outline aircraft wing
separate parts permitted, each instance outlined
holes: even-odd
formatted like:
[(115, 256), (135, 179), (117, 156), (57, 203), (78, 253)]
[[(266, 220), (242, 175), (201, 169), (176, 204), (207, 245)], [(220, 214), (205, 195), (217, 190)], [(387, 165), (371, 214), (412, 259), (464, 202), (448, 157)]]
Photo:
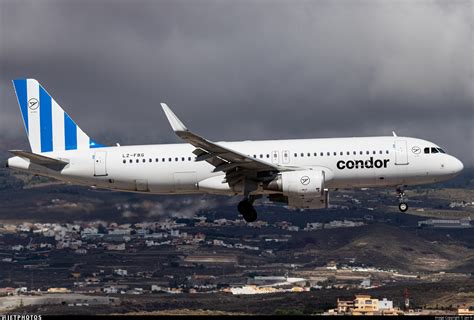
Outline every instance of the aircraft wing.
[(265, 162), (254, 158), (219, 144), (208, 140), (190, 131), (186, 127), (165, 103), (160, 103), (173, 130), (180, 138), (197, 148), (193, 153), (197, 156), (196, 161), (206, 161), (215, 167), (214, 172), (222, 171), (226, 173), (226, 179), (231, 185), (233, 180), (237, 179), (242, 176), (255, 176), (257, 172), (266, 171), (286, 171), (288, 168)]

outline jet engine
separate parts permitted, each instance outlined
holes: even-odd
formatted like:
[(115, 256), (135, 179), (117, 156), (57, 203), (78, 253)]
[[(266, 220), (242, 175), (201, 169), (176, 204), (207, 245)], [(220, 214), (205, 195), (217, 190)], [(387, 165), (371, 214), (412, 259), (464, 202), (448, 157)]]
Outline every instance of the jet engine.
[(287, 203), (289, 207), (310, 209), (327, 208), (328, 206), (328, 192), (325, 188), (325, 171), (321, 170), (300, 170), (298, 171), (287, 171), (279, 173), (276, 177), (265, 186), (264, 189), (272, 191), (277, 191), (282, 192), (277, 194), (270, 194), (269, 200), (277, 202), (282, 202)]

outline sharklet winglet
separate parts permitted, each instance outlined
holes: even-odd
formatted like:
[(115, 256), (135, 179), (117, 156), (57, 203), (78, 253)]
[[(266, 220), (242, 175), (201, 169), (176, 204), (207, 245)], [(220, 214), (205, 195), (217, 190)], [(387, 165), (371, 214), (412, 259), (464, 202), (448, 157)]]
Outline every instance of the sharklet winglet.
[(174, 113), (165, 103), (161, 103), (161, 105), (166, 116), (174, 132), (185, 132), (189, 130), (186, 127), (181, 121)]

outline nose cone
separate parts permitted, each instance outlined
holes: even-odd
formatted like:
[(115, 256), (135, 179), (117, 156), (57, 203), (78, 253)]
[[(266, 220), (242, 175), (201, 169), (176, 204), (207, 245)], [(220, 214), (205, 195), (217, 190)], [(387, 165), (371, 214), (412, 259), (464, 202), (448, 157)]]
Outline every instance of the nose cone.
[(451, 170), (453, 174), (458, 174), (462, 171), (464, 167), (462, 162), (456, 158), (454, 157), (453, 156), (450, 162), (450, 170)]

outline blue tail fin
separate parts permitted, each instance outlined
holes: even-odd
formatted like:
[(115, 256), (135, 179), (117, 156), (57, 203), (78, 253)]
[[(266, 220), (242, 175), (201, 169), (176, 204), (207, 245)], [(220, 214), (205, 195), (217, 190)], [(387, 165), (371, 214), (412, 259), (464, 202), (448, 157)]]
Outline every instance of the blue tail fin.
[(32, 152), (39, 153), (55, 152), (69, 150), (80, 150), (92, 148), (105, 147), (90, 139), (88, 135), (81, 130), (69, 116), (38, 82), (34, 79), (18, 79), (13, 82)]

